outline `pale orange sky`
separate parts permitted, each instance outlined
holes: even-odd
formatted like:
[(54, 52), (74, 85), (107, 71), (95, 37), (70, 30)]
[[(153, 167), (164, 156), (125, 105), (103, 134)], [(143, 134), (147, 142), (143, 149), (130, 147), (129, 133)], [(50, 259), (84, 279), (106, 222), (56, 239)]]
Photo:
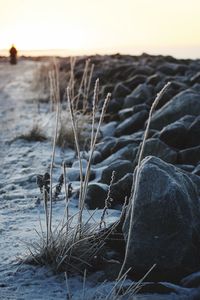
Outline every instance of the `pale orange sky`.
[(136, 54), (139, 52), (164, 53), (185, 57), (200, 57), (200, 0), (86, 0), (0, 0), (0, 49), (5, 49), (9, 48), (11, 43), (15, 43), (18, 48), (26, 50), (41, 49), (67, 49), (73, 53), (114, 53), (118, 52)]

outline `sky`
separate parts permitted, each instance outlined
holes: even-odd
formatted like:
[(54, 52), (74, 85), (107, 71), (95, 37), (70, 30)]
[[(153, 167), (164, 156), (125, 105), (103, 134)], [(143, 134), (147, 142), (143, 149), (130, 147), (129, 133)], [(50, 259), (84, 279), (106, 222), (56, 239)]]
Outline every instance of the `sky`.
[(143, 52), (155, 54), (170, 54), (179, 57), (200, 57), (200, 0), (0, 0), (0, 49), (8, 49), (13, 42), (18, 49), (25, 50), (67, 49), (69, 54), (117, 53), (139, 54)]

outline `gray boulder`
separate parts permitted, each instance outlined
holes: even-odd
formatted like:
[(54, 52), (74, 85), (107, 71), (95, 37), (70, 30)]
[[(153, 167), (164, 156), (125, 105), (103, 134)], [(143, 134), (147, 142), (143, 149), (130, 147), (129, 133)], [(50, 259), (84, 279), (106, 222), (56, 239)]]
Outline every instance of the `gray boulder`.
[(181, 169), (185, 171), (190, 173), (193, 172), (195, 167), (193, 165), (187, 164), (175, 164), (176, 167)]
[(188, 146), (191, 147), (192, 147), (200, 145), (200, 117), (197, 117), (191, 125), (188, 130), (187, 143)]
[(148, 84), (154, 85), (154, 86), (160, 82), (161, 82), (161, 81), (163, 77), (163, 76), (160, 75), (162, 74), (156, 73), (154, 74), (149, 77), (148, 78), (146, 82)]
[(199, 83), (200, 83), (200, 72), (199, 72), (193, 76), (190, 80), (190, 81), (192, 84)]
[(165, 77), (165, 80), (161, 81), (156, 85), (155, 89), (157, 93), (160, 92), (164, 85), (169, 81), (171, 82), (170, 86), (168, 88), (162, 95), (160, 98), (159, 102), (156, 107), (156, 109), (158, 109), (162, 107), (164, 105), (176, 95), (182, 91), (187, 89), (188, 88), (186, 84), (181, 82), (170, 79), (170, 77), (167, 81)]
[[(127, 267), (132, 267), (134, 271), (145, 272), (150, 269), (153, 264), (156, 264), (155, 272), (162, 274), (163, 278), (170, 277), (174, 277), (175, 274), (184, 275), (198, 270), (200, 266), (200, 258), (199, 254), (200, 248), (200, 198), (199, 200), (196, 186), (189, 174), (155, 157), (148, 157), (143, 160), (139, 170), (139, 183), (137, 192), (134, 200), (133, 215), (133, 222), (131, 226), (130, 244), (127, 261)], [(124, 239), (127, 241), (128, 232), (130, 223), (130, 209), (128, 209), (123, 228)]]
[(173, 122), (174, 122), (184, 116), (189, 114), (190, 115), (199, 116), (200, 112), (200, 97), (199, 93), (198, 93), (192, 89), (188, 89), (178, 94), (174, 97), (160, 109), (155, 112), (152, 118), (151, 123), (151, 128), (160, 130), (161, 129), (165, 126)]
[[(157, 138), (151, 138), (146, 141), (143, 154), (143, 158), (150, 155), (156, 156), (160, 158), (166, 162), (171, 163), (176, 163), (177, 161), (177, 152), (159, 139)], [(139, 154), (138, 148), (134, 150), (136, 159), (135, 163), (137, 162)]]
[(123, 121), (117, 126), (114, 134), (118, 137), (123, 135), (127, 135), (135, 132), (143, 128), (145, 122), (148, 117), (148, 112), (145, 110), (138, 112)]
[(134, 172), (133, 171), (133, 165), (130, 161), (126, 160), (117, 160), (117, 161), (108, 166), (107, 168), (103, 170), (102, 174), (101, 179), (100, 181), (103, 183), (110, 184), (111, 179), (113, 170), (115, 173), (114, 178), (114, 182), (112, 183), (116, 182), (128, 173)]
[[(71, 168), (68, 168), (67, 173), (67, 177), (68, 181), (72, 182), (75, 181), (80, 181), (80, 169), (79, 160), (75, 160), (73, 163)], [(87, 161), (86, 159), (81, 159), (82, 164), (83, 178), (85, 178), (87, 167), (88, 162)], [(89, 178), (90, 181), (95, 179), (96, 175), (96, 171), (92, 168), (91, 167)], [(97, 155), (96, 153), (95, 155)]]
[(96, 148), (101, 154), (101, 155), (103, 158), (104, 159), (110, 156), (119, 150), (130, 144), (136, 143), (139, 144), (141, 137), (137, 135), (127, 135), (129, 136), (124, 136), (117, 138), (111, 137), (107, 137), (103, 139), (99, 145), (98, 144)]
[(182, 65), (174, 63), (169, 62), (165, 62), (165, 63), (158, 67), (158, 71), (159, 71), (167, 75), (172, 75), (172, 76), (177, 74), (178, 73), (184, 74), (184, 73), (188, 68), (187, 66), (182, 64)]
[(193, 140), (193, 134), (191, 138), (192, 131), (191, 129), (189, 133), (189, 127), (195, 119), (195, 117), (193, 116), (189, 116), (187, 115), (177, 121), (170, 124), (163, 128), (159, 135), (159, 138), (168, 145), (175, 148), (180, 149), (188, 148), (186, 147), (191, 144), (190, 140)]
[[(109, 208), (117, 208), (122, 207), (120, 206), (124, 204), (126, 197), (128, 202), (130, 196), (132, 184), (133, 182), (133, 173), (127, 173), (125, 176), (115, 183), (110, 187), (110, 197), (108, 200), (109, 204)], [(105, 200), (107, 199), (109, 187), (107, 184), (97, 183), (93, 183), (88, 185), (88, 187), (85, 202), (87, 206), (88, 209), (96, 209), (96, 208), (100, 209), (104, 208), (105, 204)]]
[(131, 90), (125, 85), (121, 82), (120, 82), (117, 84), (116, 85), (113, 92), (113, 97), (116, 98), (124, 97), (129, 94), (130, 94)]
[(146, 76), (144, 75), (134, 75), (134, 76), (125, 81), (124, 83), (128, 88), (132, 90), (136, 88), (139, 84), (144, 83), (146, 79)]
[(194, 174), (200, 176), (200, 162), (196, 167), (193, 172)]
[(98, 164), (97, 163), (96, 168), (106, 167), (111, 164), (119, 160), (125, 160), (134, 161), (136, 156), (136, 154), (135, 150), (138, 146), (138, 143), (134, 142), (131, 143), (107, 157), (107, 158)]
[(124, 103), (124, 108), (133, 107), (134, 105), (141, 104), (145, 102), (151, 98), (152, 96), (152, 86), (145, 83), (141, 84), (139, 84), (133, 91), (132, 93), (125, 98)]
[(149, 111), (149, 106), (147, 104), (143, 103), (144, 104), (139, 104), (132, 107), (123, 109), (118, 112), (119, 117), (122, 121), (126, 119), (134, 114), (138, 112), (145, 111), (143, 110)]
[(185, 277), (181, 280), (180, 284), (185, 287), (188, 288), (195, 288), (200, 287), (200, 271), (198, 272), (196, 272)]
[(85, 202), (88, 209), (96, 209), (96, 208), (100, 209), (104, 208), (105, 204), (105, 201), (107, 197), (108, 191), (108, 185), (99, 183), (94, 183), (88, 185), (86, 197)]
[(111, 186), (111, 198), (112, 198), (114, 203), (123, 205), (125, 201), (125, 198), (127, 198), (127, 202), (129, 200), (131, 192), (131, 190), (133, 182), (133, 173), (128, 173), (122, 178)]
[(183, 164), (188, 164), (197, 165), (200, 161), (200, 146), (195, 146), (197, 147), (188, 148), (183, 150), (178, 153), (178, 163)]

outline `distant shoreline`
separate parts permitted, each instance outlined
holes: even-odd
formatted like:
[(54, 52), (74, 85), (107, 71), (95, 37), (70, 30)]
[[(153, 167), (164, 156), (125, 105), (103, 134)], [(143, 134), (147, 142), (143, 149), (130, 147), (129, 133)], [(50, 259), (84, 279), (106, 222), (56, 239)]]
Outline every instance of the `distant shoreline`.
[[(115, 53), (119, 53), (123, 55), (129, 55), (138, 56), (145, 52), (153, 56), (161, 55), (165, 56), (169, 55), (174, 57), (178, 59), (200, 59), (200, 46), (189, 47), (164, 47), (160, 48), (146, 47), (138, 47), (121, 50), (122, 49), (114, 49), (105, 51), (101, 50), (78, 50), (60, 49), (38, 50), (18, 50), (19, 56), (34, 57), (55, 57), (53, 56), (61, 57), (78, 56), (111, 55)], [(9, 49), (2, 49), (0, 52), (0, 56), (7, 57), (9, 56)]]

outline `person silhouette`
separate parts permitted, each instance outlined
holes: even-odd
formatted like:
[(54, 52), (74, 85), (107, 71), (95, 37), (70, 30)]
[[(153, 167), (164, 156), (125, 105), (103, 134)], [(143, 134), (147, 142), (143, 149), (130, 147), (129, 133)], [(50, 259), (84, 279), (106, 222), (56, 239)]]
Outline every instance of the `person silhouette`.
[(13, 44), (10, 49), (9, 51), (10, 55), (10, 64), (17, 64), (17, 50), (15, 46), (13, 45), (15, 44)]

